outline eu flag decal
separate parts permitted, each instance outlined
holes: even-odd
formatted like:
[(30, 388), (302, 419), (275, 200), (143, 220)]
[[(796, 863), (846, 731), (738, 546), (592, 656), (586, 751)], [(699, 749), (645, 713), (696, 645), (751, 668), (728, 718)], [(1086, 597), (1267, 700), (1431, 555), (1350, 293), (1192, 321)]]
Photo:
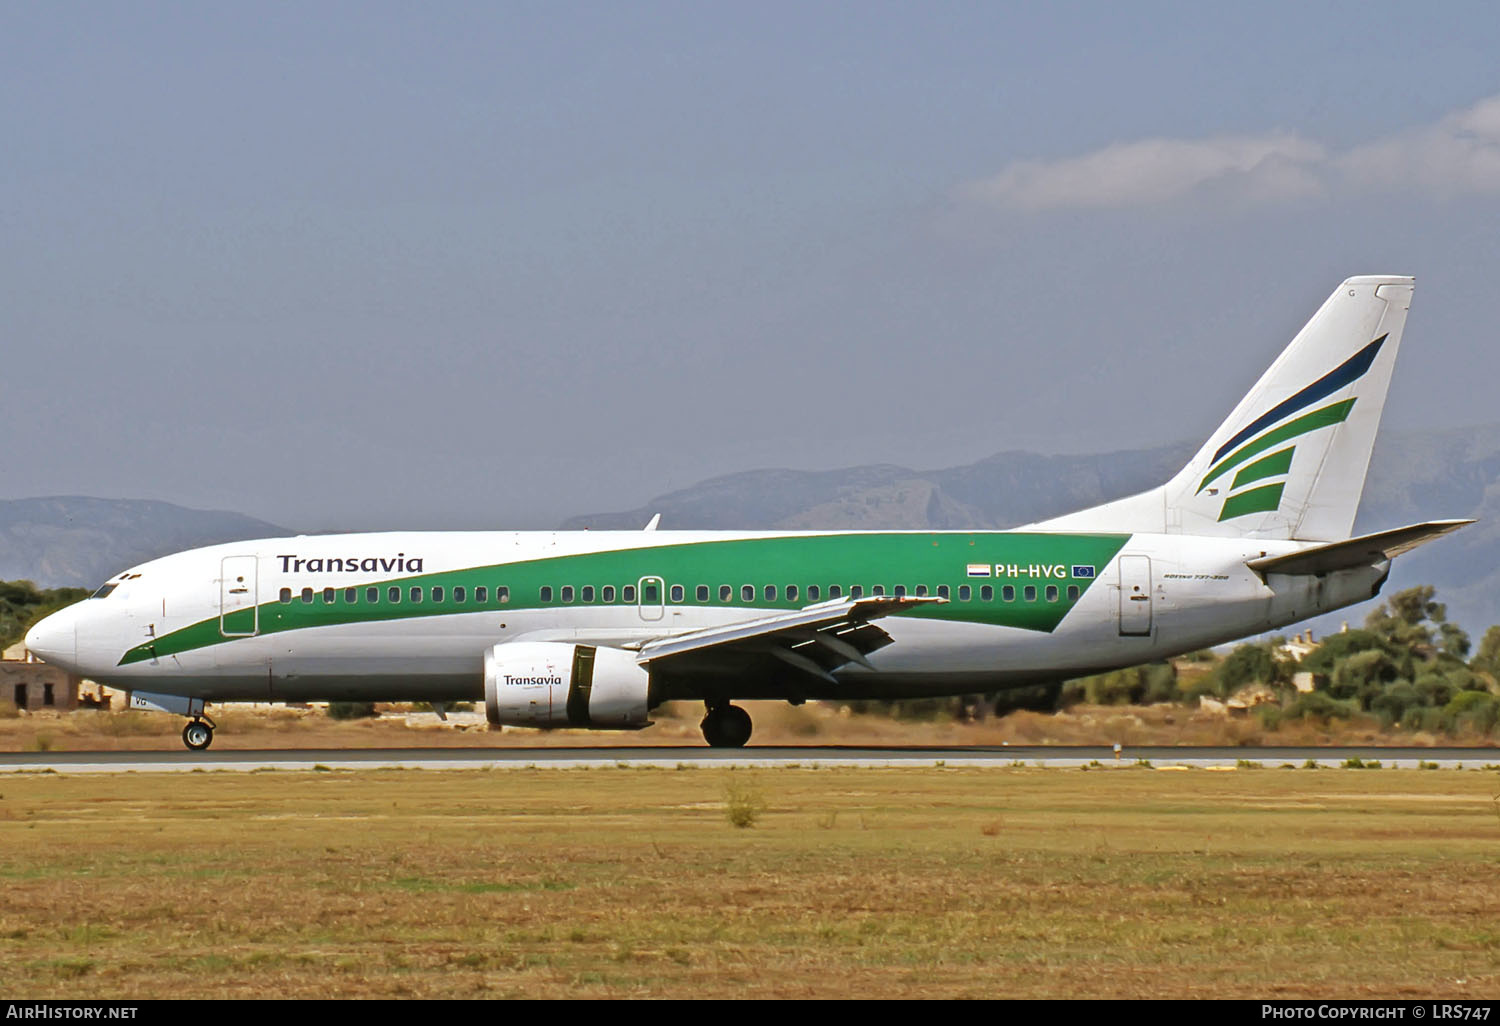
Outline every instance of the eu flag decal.
[(1091, 565), (1073, 565), (1071, 568), (1071, 576), (1075, 578), (1093, 579), (1096, 575), (1096, 568)]

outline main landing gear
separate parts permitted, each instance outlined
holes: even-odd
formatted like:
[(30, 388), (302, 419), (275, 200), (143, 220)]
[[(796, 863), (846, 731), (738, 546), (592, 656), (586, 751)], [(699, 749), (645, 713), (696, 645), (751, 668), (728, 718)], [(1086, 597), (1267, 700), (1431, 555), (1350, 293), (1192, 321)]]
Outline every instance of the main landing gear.
[(212, 743), (215, 724), (205, 717), (192, 719), (186, 724), (182, 732), (182, 739), (187, 748), (194, 751), (206, 750)]
[(752, 722), (748, 713), (742, 708), (723, 702), (708, 704), (706, 714), (700, 726), (705, 739), (712, 748), (735, 748), (744, 746), (752, 734)]

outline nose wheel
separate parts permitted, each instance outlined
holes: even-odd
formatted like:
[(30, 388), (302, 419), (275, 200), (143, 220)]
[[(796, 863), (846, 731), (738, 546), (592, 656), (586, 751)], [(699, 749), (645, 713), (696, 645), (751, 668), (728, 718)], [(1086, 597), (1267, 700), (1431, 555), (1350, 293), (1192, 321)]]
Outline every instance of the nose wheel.
[(187, 748), (194, 751), (201, 751), (207, 749), (212, 743), (214, 731), (214, 724), (204, 719), (195, 719), (186, 724), (182, 732), (182, 740)]
[(736, 748), (744, 746), (751, 736), (752, 722), (748, 712), (737, 706), (724, 704), (709, 707), (701, 726), (704, 738), (711, 747), (722, 748)]

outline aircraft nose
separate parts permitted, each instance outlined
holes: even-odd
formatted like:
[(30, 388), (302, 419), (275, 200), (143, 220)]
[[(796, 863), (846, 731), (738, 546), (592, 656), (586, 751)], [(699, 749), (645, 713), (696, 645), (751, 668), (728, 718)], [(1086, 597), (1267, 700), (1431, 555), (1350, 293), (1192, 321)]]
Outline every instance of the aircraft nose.
[(65, 609), (46, 617), (31, 628), (24, 637), (27, 650), (46, 662), (66, 667), (76, 662), (76, 632), (74, 618)]

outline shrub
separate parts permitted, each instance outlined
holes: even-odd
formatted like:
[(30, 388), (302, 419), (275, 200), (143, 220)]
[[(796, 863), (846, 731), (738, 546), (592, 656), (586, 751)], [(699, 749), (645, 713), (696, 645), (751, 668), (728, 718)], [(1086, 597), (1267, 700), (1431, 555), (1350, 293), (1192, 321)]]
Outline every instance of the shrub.
[(1253, 713), (1263, 730), (1274, 731), (1279, 728), (1283, 715), (1283, 710), (1275, 704), (1267, 702), (1254, 707)]
[(1404, 680), (1398, 680), (1379, 692), (1369, 703), (1369, 707), (1372, 711), (1390, 714), (1392, 720), (1399, 721), (1407, 708), (1419, 707), (1425, 704), (1418, 692), (1411, 682)]
[(1172, 664), (1163, 662), (1150, 664), (1140, 669), (1144, 678), (1144, 691), (1143, 700), (1148, 703), (1175, 702), (1180, 696), (1180, 690), (1178, 686), (1176, 669)]
[(348, 720), (373, 717), (377, 715), (374, 704), (370, 702), (331, 702), (328, 707), (328, 717), (337, 720)]
[(1303, 671), (1331, 675), (1337, 664), (1347, 657), (1356, 653), (1371, 650), (1384, 650), (1384, 644), (1375, 633), (1365, 630), (1351, 630), (1327, 636), (1301, 663), (1300, 667)]
[(1396, 663), (1384, 651), (1367, 650), (1355, 653), (1336, 665), (1329, 681), (1328, 694), (1335, 699), (1347, 700), (1361, 697), (1362, 693), (1369, 694), (1371, 686), (1378, 688), (1396, 679), (1399, 673)]
[(753, 826), (764, 812), (765, 803), (759, 791), (752, 782), (739, 780), (731, 778), (725, 785), (726, 817), (733, 827), (744, 829)]
[(1488, 694), (1475, 691), (1461, 691), (1442, 710), (1441, 723), (1447, 730), (1452, 731), (1467, 727), (1486, 735), (1493, 731), (1500, 716), (1500, 702)]
[(1316, 691), (1301, 695), (1283, 710), (1283, 718), (1290, 720), (1309, 720), (1325, 722), (1333, 718), (1347, 719), (1358, 711), (1352, 702), (1342, 702), (1334, 699), (1324, 692)]
[(1453, 697), (1456, 689), (1446, 676), (1436, 672), (1421, 673), (1417, 678), (1415, 685), (1416, 692), (1420, 695), (1423, 704), (1435, 707), (1446, 706)]

